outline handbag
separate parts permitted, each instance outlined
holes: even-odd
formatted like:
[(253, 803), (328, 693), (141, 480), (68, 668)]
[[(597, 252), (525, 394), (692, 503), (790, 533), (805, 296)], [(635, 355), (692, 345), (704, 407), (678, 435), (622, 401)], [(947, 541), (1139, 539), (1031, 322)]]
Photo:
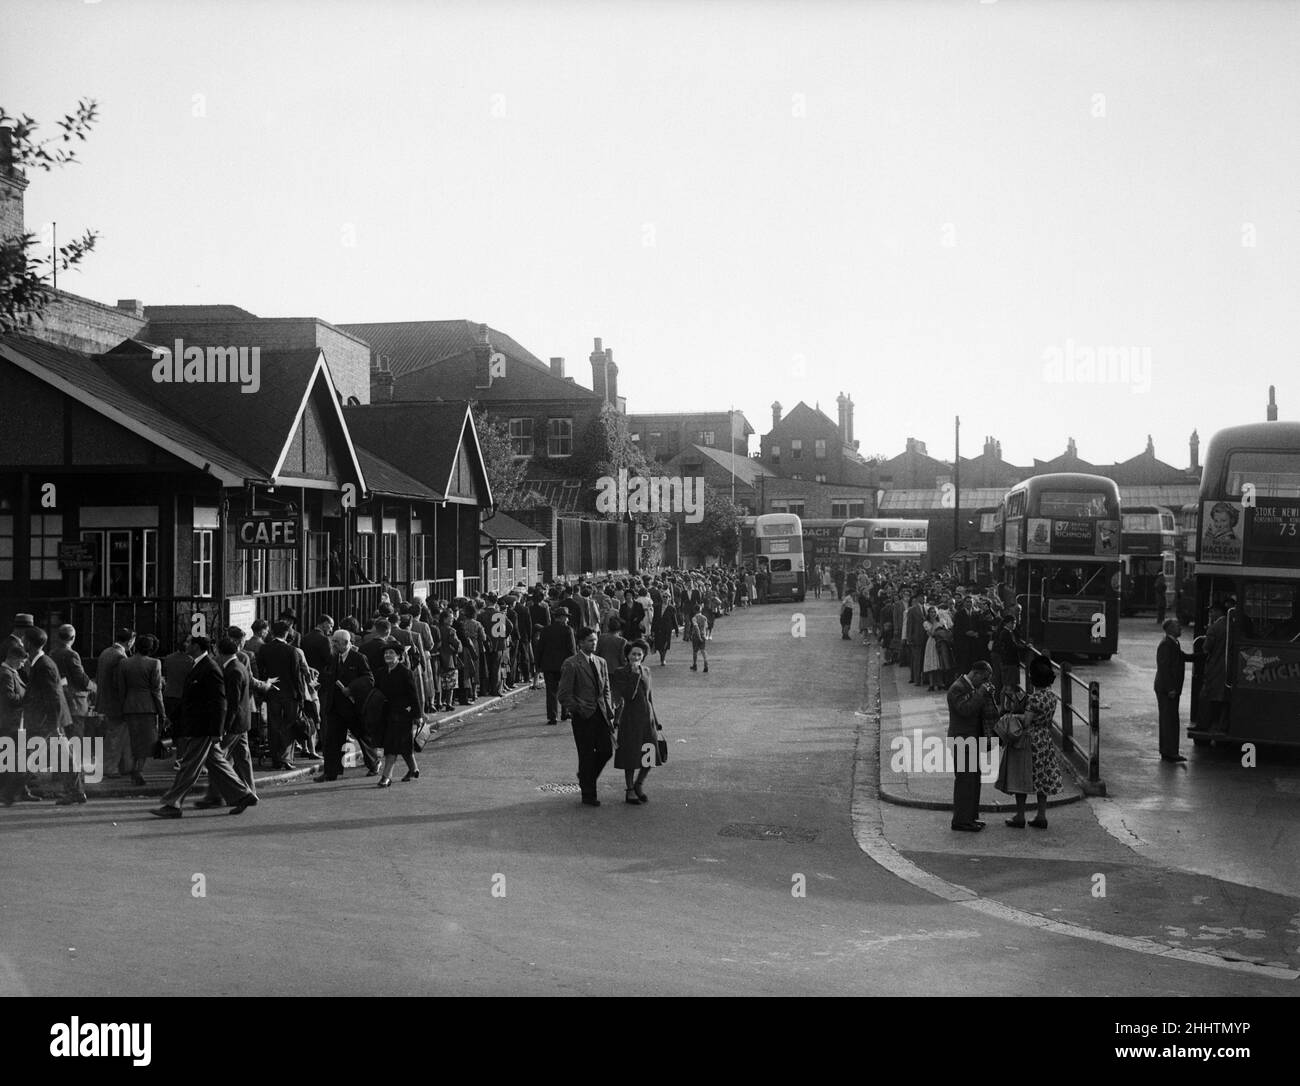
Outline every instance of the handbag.
[(431, 741), (434, 731), (432, 724), (427, 721), (422, 721), (415, 729), (412, 742), (413, 750), (417, 753), (421, 752), (427, 744)]
[(1018, 750), (1025, 746), (1028, 736), (1028, 732), (1023, 714), (1006, 712), (999, 716), (994, 729), (996, 735), (1009, 749)]

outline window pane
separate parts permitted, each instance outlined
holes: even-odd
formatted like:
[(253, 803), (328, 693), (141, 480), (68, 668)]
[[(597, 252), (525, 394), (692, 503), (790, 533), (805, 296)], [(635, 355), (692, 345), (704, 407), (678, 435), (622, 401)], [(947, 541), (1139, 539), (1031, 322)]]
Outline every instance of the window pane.
[(0, 580), (9, 581), (14, 579), (13, 569), (14, 565), (12, 559), (0, 559)]

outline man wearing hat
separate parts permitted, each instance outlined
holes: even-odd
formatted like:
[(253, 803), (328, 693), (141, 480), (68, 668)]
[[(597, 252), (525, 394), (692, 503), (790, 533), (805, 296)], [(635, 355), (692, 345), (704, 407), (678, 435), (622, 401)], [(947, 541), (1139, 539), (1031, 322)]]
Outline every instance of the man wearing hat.
[(538, 643), (537, 666), (543, 673), (546, 689), (547, 725), (557, 725), (560, 711), (558, 696), (561, 675), (565, 661), (576, 654), (578, 650), (573, 631), (570, 627), (570, 612), (566, 607), (558, 606), (551, 613), (551, 623), (543, 628)]
[(1158, 704), (1159, 753), (1163, 761), (1178, 763), (1185, 762), (1186, 758), (1179, 753), (1179, 703), (1185, 678), (1185, 663), (1193, 660), (1193, 656), (1184, 652), (1179, 640), (1182, 630), (1178, 619), (1166, 619), (1163, 627), (1165, 635), (1157, 648), (1157, 666), (1154, 689)]

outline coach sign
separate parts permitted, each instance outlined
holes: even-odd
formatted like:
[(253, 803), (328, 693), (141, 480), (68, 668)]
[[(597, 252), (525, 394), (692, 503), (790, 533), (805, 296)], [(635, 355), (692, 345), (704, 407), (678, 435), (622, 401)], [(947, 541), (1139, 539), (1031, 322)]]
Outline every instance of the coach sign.
[(238, 549), (296, 549), (299, 544), (299, 525), (296, 517), (240, 517), (236, 522), (236, 545)]

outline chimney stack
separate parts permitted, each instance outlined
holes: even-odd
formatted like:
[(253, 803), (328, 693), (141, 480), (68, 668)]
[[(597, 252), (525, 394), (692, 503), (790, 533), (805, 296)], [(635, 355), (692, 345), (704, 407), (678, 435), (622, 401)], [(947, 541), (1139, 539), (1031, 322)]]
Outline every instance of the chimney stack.
[(1154, 457), (1155, 453), (1154, 445), (1152, 435), (1148, 434), (1148, 439), (1146, 449), (1146, 455)]
[(848, 444), (847, 399), (842, 391), (837, 396), (838, 420), (839, 439), (842, 444)]
[(1072, 459), (1077, 459), (1077, 446), (1075, 440), (1071, 436), (1067, 442), (1066, 457)]
[(474, 360), (474, 370), (476, 379), (475, 388), (480, 389), (490, 388), (492, 383), (491, 362), (492, 349), (489, 338), (487, 324), (479, 324), (477, 333), (476, 341), (472, 349)]
[(781, 405), (778, 400), (771, 405), (772, 415), (772, 425), (774, 429), (778, 426), (781, 420)]
[(12, 128), (0, 126), (0, 240), (21, 236), (25, 230), (24, 193), (29, 181), (14, 163)]
[(1275, 387), (1270, 385), (1269, 390), (1269, 401), (1267, 411), (1267, 421), (1277, 421), (1278, 415), (1275, 397)]
[(144, 308), (143, 304), (140, 300), (132, 299), (119, 299), (116, 304), (116, 309), (131, 313), (135, 317), (143, 319), (144, 315)]
[(606, 384), (608, 395), (608, 401), (617, 408), (619, 404), (619, 400), (617, 388), (618, 368), (614, 361), (612, 348), (605, 348), (606, 368)]
[(608, 387), (607, 354), (602, 350), (601, 339), (597, 336), (594, 341), (595, 345), (590, 357), (590, 361), (592, 369), (592, 389), (604, 402), (608, 403), (610, 399)]
[(1189, 439), (1190, 471), (1199, 471), (1199, 437), (1197, 431), (1194, 429)]
[(558, 378), (563, 379), (565, 375), (565, 359), (562, 357), (551, 357), (549, 360), (550, 371), (552, 375)]
[(987, 458), (995, 458), (997, 454), (997, 447), (993, 437), (990, 435), (986, 437), (983, 449), (983, 455)]
[(392, 402), (395, 380), (386, 355), (375, 353), (371, 374), (371, 403)]

